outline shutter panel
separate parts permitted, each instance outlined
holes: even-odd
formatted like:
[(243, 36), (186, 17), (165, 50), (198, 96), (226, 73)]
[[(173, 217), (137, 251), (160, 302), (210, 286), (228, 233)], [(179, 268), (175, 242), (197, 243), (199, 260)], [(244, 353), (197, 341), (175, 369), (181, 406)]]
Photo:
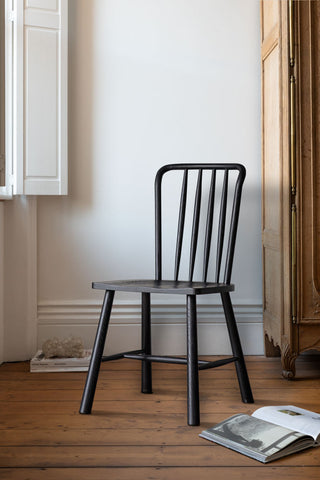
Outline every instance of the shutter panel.
[(16, 117), (14, 123), (16, 136), (13, 140), (14, 178), (14, 194), (49, 195), (60, 195), (67, 194), (67, 23), (68, 7), (67, 0), (16, 0), (16, 28), (14, 41), (16, 53), (14, 92), (14, 110)]
[(2, 183), (0, 187), (0, 199), (12, 199), (12, 161), (13, 153), (12, 149), (13, 145), (12, 141), (13, 127), (13, 106), (12, 102), (13, 94), (13, 45), (13, 23), (10, 19), (12, 9), (10, 2), (7, 0), (1, 6), (1, 16), (3, 16), (1, 26), (4, 30), (1, 36), (1, 47), (1, 73), (2, 77), (0, 82), (2, 88), (4, 87), (3, 95), (1, 95), (1, 114), (2, 118), (1, 133), (2, 140), (1, 145), (1, 153), (3, 156), (1, 166), (4, 171), (4, 175), (2, 175)]

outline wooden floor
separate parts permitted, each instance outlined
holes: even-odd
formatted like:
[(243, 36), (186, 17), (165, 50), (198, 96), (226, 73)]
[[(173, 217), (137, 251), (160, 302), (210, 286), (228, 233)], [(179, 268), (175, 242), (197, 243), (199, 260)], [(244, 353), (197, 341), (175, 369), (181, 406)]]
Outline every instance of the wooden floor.
[(235, 413), (242, 412), (252, 413), (254, 409), (263, 405), (292, 404), (320, 412), (320, 361), (309, 358), (300, 359), (297, 363), (297, 377), (295, 381), (286, 381), (280, 376), (280, 359), (268, 359), (261, 357), (247, 357), (247, 364), (255, 400), (255, 405), (241, 404), (233, 364), (200, 373), (201, 411), (201, 427), (190, 427), (186, 426), (186, 403), (185, 368), (180, 366), (154, 364), (153, 395), (144, 395), (139, 392), (139, 363), (127, 360), (113, 362), (103, 365), (100, 376), (92, 415), (79, 415), (78, 410), (86, 373), (29, 373), (28, 363), (4, 364), (0, 368), (0, 479), (30, 480), (101, 479), (116, 480), (155, 479), (212, 480), (229, 479), (297, 479), (320, 480), (320, 449), (315, 448), (265, 465), (232, 451), (199, 438), (200, 431)]

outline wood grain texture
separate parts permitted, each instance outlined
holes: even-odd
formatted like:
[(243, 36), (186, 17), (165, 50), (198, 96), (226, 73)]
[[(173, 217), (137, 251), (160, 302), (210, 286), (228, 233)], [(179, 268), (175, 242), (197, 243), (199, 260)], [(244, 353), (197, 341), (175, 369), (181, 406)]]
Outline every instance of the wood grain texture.
[(262, 171), (263, 267), (265, 351), (267, 355), (279, 354), (274, 347), (281, 349), (283, 376), (289, 379), (295, 377), (295, 364), (297, 356), (308, 350), (320, 350), (320, 215), (319, 211), (320, 187), (320, 137), (319, 133), (320, 117), (320, 91), (319, 87), (320, 71), (319, 49), (320, 43), (320, 3), (311, 0), (290, 2), (286, 0), (261, 0), (262, 117)]
[(288, 28), (288, 1), (270, 0), (261, 0), (261, 34), (262, 124), (262, 233), (263, 255), (263, 304), (264, 327), (266, 342), (265, 354), (270, 355), (275, 351), (269, 348), (270, 344), (282, 348), (284, 333), (291, 344), (292, 336), (290, 321), (291, 296), (290, 291), (290, 246), (291, 236), (290, 223), (291, 219), (290, 200), (290, 160), (289, 137), (289, 93), (288, 89), (289, 79)]
[(204, 429), (235, 413), (244, 412), (251, 414), (259, 405), (294, 404), (319, 412), (320, 374), (320, 357), (305, 356), (298, 359), (297, 378), (291, 382), (284, 381), (279, 372), (281, 363), (279, 358), (248, 357), (246, 361), (256, 403), (252, 405), (241, 403), (233, 364), (200, 373), (201, 427), (187, 427), (186, 422), (186, 370), (184, 366), (158, 364), (154, 365), (154, 393), (149, 395), (140, 394), (140, 363), (127, 360), (121, 360), (102, 365), (97, 391), (97, 397), (92, 415), (80, 415), (78, 411), (86, 372), (66, 373), (30, 373), (28, 363), (5, 364), (0, 367), (0, 480), (48, 480), (83, 479), (98, 480), (107, 478), (112, 480), (159, 479), (238, 479), (242, 478), (268, 480), (272, 478), (309, 479), (318, 479), (320, 474), (320, 449), (312, 449), (265, 465), (232, 451), (199, 438), (198, 434)]
[(301, 351), (310, 348), (320, 349), (320, 242), (319, 238), (320, 224), (319, 204), (320, 192), (320, 139), (319, 134), (320, 116), (319, 97), (320, 61), (318, 51), (320, 43), (320, 6), (319, 2), (306, 1), (308, 2), (299, 2), (296, 8), (299, 22), (299, 33), (298, 37), (299, 55), (297, 78), (298, 97), (299, 101), (297, 106), (299, 131), (298, 154), (298, 167), (300, 172), (298, 187), (298, 206), (297, 215), (299, 235), (298, 265), (299, 281), (298, 297), (299, 321), (304, 326), (299, 335), (301, 341), (299, 346)]

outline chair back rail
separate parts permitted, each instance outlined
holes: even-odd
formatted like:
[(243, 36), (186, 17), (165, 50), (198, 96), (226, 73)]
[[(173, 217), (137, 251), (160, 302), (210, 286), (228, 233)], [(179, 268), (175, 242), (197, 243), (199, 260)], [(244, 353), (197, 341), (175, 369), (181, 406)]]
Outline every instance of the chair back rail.
[[(179, 280), (182, 251), (185, 240), (186, 211), (188, 202), (189, 176), (190, 171), (198, 171), (194, 196), (192, 203), (193, 208), (189, 258), (188, 281), (194, 281), (195, 265), (196, 257), (200, 249), (200, 243), (202, 248), (203, 261), (201, 282), (207, 282), (209, 269), (210, 254), (212, 255), (213, 232), (216, 238), (215, 274), (212, 281), (219, 283), (223, 270), (223, 283), (229, 284), (231, 280), (232, 267), (234, 254), (240, 207), (242, 188), (246, 173), (244, 166), (237, 164), (171, 164), (163, 167), (158, 171), (155, 181), (155, 280), (162, 280), (163, 263), (162, 252), (162, 239), (163, 235), (162, 228), (163, 216), (162, 181), (165, 174), (172, 171), (183, 171), (177, 227), (174, 268), (173, 277), (175, 281)], [(203, 171), (211, 171), (210, 184), (207, 205), (204, 206)], [(204, 227), (204, 238), (203, 242), (199, 242), (201, 208), (206, 208), (206, 219)], [(231, 186), (229, 180), (230, 172), (235, 172), (237, 177)], [(221, 172), (219, 179), (222, 183), (222, 187), (218, 189), (218, 172)], [(231, 214), (227, 217), (227, 212), (231, 203)], [(214, 223), (218, 223), (215, 230)]]

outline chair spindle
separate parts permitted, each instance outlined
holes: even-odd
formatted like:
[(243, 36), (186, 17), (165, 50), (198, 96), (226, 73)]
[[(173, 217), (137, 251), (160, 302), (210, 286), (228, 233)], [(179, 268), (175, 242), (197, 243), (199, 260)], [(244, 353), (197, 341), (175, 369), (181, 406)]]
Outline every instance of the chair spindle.
[(179, 215), (177, 235), (176, 249), (175, 262), (175, 269), (174, 276), (176, 282), (178, 280), (180, 264), (183, 239), (185, 219), (186, 207), (187, 196), (188, 180), (188, 170), (185, 170), (184, 173), (181, 193), (180, 204)]
[(200, 214), (201, 203), (202, 187), (202, 168), (198, 174), (198, 178), (195, 196), (194, 210), (192, 230), (191, 239), (190, 257), (189, 276), (189, 281), (192, 281), (193, 277), (194, 267), (197, 248), (199, 228)]
[(207, 282), (207, 276), (210, 253), (212, 236), (212, 233), (214, 208), (215, 184), (216, 186), (216, 170), (213, 170), (212, 172), (208, 203), (207, 219), (206, 226), (204, 252), (203, 278), (203, 282)]
[(230, 225), (230, 231), (228, 244), (227, 249), (225, 268), (224, 281), (226, 283), (230, 283), (232, 270), (233, 261), (236, 239), (238, 225), (240, 206), (241, 192), (240, 181), (240, 177), (238, 177), (237, 182), (235, 186), (233, 203), (232, 210)]
[(226, 214), (227, 206), (228, 181), (228, 170), (226, 170), (224, 174), (224, 179), (222, 193), (221, 198), (218, 233), (217, 245), (216, 266), (216, 275), (215, 282), (219, 283), (221, 265), (223, 249), (223, 245), (225, 232)]

